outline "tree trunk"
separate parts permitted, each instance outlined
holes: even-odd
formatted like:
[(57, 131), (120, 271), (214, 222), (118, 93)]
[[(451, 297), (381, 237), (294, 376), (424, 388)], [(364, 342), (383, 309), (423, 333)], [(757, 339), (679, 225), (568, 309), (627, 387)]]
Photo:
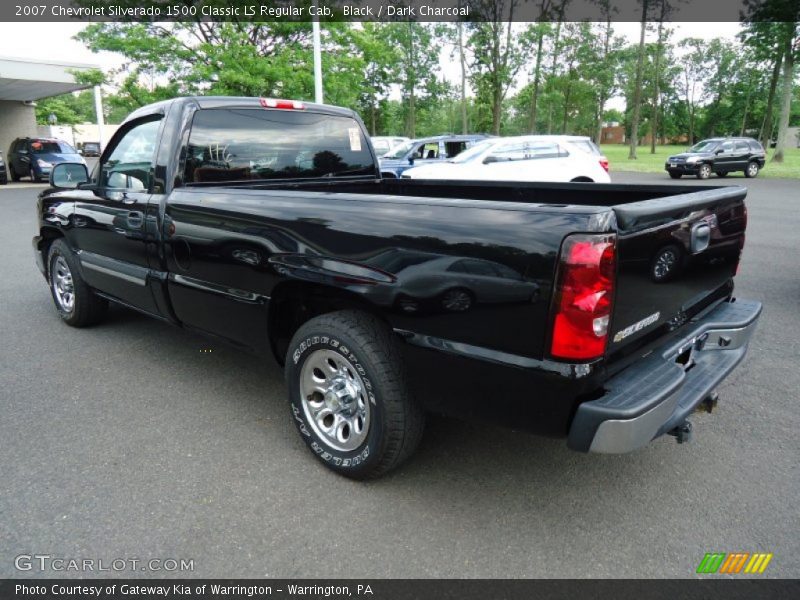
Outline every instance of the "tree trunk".
[(653, 102), (651, 136), (651, 146), (650, 153), (655, 155), (656, 149), (656, 140), (658, 133), (658, 124), (660, 92), (660, 61), (662, 49), (663, 22), (665, 17), (666, 1), (662, 0), (661, 7), (661, 13), (658, 25), (658, 32), (655, 61), (654, 63), (655, 71), (654, 89)]
[(564, 106), (561, 133), (566, 134), (569, 106), (569, 102), (571, 95), (572, 87), (571, 83), (568, 85), (564, 95)]
[(409, 95), (408, 104), (408, 110), (406, 122), (406, 136), (412, 138), (412, 139), (416, 137), (415, 126), (415, 93), (412, 87)]
[(793, 32), (792, 30), (792, 35), (787, 35), (783, 61), (782, 94), (781, 111), (779, 121), (776, 149), (772, 159), (773, 162), (782, 163), (784, 160), (784, 154), (787, 143), (790, 113), (794, 79)]
[(461, 84), (460, 88), (461, 92), (461, 109), (462, 131), (463, 135), (468, 133), (467, 112), (466, 87), (466, 72), (465, 57), (463, 41), (463, 23), (459, 20), (457, 23), (461, 76)]
[[(598, 99), (597, 109), (595, 142), (599, 146), (602, 141), (603, 113), (606, 100), (605, 88), (601, 88)], [(606, 33), (604, 43), (604, 49), (603, 60), (604, 66), (608, 64), (609, 49), (612, 29), (612, 22), (609, 15), (606, 21)]]
[(772, 117), (775, 94), (783, 58), (783, 53), (781, 50), (776, 56), (772, 71), (767, 103), (766, 110), (759, 137), (763, 147), (769, 149), (769, 140), (772, 130)]
[(642, 92), (642, 77), (645, 41), (647, 9), (648, 0), (642, 0), (642, 13), (640, 39), (635, 82), (633, 116), (632, 117), (629, 159), (637, 159), (637, 154), (638, 134), (640, 114), (640, 108)]
[(529, 124), (529, 130), (532, 134), (536, 132), (537, 106), (540, 80), (541, 64), (543, 49), (544, 30), (540, 28), (538, 37), (536, 59), (534, 73), (534, 80), (533, 84), (531, 108)]
[(745, 104), (743, 114), (742, 123), (740, 131), (740, 137), (744, 137), (745, 133), (747, 121), (750, 101), (752, 89), (752, 80), (748, 74), (747, 83), (747, 94), (745, 100)]
[(408, 63), (405, 68), (410, 69), (407, 76), (408, 110), (406, 120), (406, 136), (412, 138), (416, 138), (415, 123), (415, 90), (417, 81), (416, 76), (416, 61), (414, 43), (414, 38), (413, 21), (408, 21), (409, 34)]
[[(558, 62), (559, 46), (560, 36), (564, 13), (564, 8), (566, 3), (562, 3), (562, 8), (560, 12), (553, 43), (553, 58), (552, 65), (548, 82), (548, 92), (552, 90), (552, 80), (554, 79)], [(552, 134), (553, 102), (551, 97), (548, 103), (547, 134)]]

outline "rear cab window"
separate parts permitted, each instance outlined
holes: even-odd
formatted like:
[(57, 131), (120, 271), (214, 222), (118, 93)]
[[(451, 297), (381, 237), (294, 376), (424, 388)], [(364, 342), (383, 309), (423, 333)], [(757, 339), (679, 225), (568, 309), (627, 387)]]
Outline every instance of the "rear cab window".
[(358, 123), (351, 117), (301, 111), (231, 108), (231, 109), (199, 109), (194, 116), (187, 145), (184, 170), (184, 183), (189, 185), (193, 184), (368, 175), (375, 174), (375, 164), (367, 141)]

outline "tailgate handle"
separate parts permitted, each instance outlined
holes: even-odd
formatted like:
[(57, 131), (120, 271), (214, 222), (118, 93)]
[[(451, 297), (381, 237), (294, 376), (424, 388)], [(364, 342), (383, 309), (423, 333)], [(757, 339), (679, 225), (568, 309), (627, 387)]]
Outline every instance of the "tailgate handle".
[(711, 235), (711, 226), (706, 222), (702, 222), (694, 225), (691, 231), (691, 250), (692, 254), (697, 254), (707, 249), (710, 243)]

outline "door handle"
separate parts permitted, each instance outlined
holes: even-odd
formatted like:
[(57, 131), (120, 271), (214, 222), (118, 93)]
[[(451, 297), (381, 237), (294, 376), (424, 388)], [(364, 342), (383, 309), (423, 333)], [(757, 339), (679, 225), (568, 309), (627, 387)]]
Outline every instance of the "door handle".
[(139, 211), (130, 211), (127, 216), (127, 224), (130, 228), (137, 229), (141, 228), (143, 224), (144, 220), (144, 214)]

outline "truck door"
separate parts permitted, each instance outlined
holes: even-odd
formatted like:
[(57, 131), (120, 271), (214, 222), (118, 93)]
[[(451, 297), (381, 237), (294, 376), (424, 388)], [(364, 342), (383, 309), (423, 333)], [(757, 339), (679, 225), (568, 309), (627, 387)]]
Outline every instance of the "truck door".
[(145, 241), (145, 218), (148, 203), (154, 198), (152, 193), (155, 156), (162, 118), (158, 115), (130, 122), (117, 132), (98, 166), (96, 174), (96, 188), (76, 195), (73, 242), (78, 250), (85, 279), (92, 287), (118, 298), (135, 307), (153, 313), (158, 313), (147, 279), (149, 272)]

